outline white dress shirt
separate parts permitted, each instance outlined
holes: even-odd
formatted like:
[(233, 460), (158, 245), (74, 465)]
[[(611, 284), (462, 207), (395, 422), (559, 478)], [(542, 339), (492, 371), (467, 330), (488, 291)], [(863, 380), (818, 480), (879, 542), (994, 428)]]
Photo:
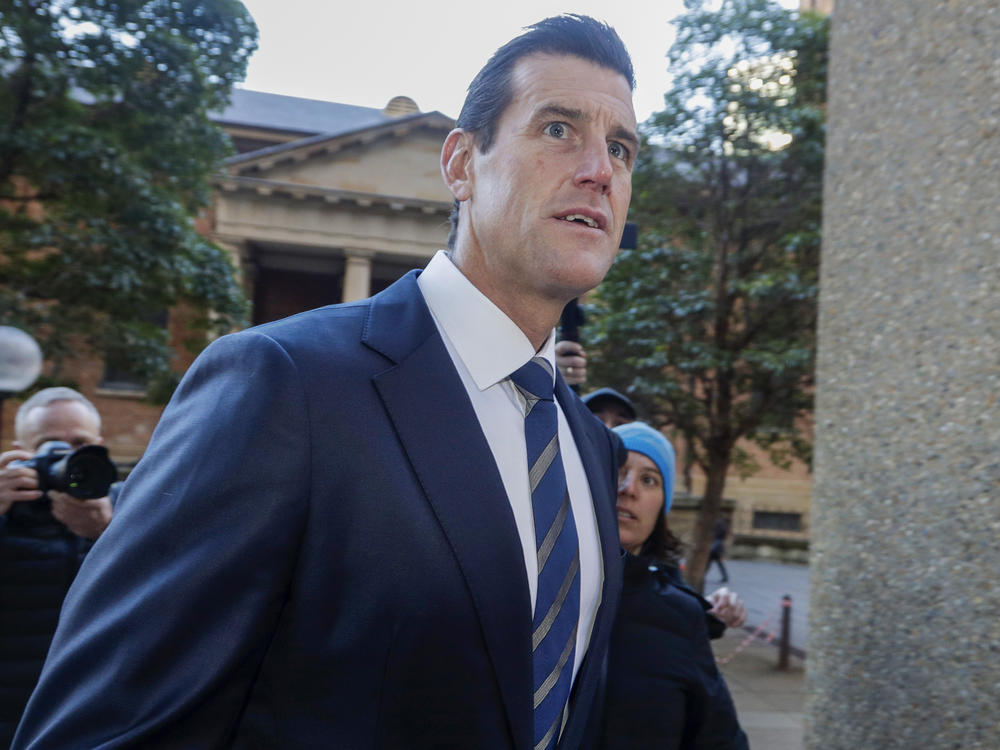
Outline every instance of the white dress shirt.
[[(463, 275), (444, 251), (438, 251), (418, 278), (417, 283), (465, 387), (493, 455), (509, 500), (521, 543), (532, 609), (535, 605), (537, 585), (537, 554), (528, 473), (523, 413), (515, 397), (509, 375), (537, 355), (526, 335)], [(574, 680), (587, 648), (597, 609), (600, 603), (603, 570), (595, 516), (589, 484), (572, 434), (557, 399), (559, 445), (579, 541), (580, 567), (580, 615), (573, 673)], [(546, 358), (555, 370), (554, 337), (550, 336), (537, 354)]]

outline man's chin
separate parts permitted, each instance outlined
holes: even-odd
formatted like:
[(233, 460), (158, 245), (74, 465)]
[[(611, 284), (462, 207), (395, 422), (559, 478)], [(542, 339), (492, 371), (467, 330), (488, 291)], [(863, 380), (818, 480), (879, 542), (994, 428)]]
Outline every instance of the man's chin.
[(610, 268), (610, 264), (594, 259), (583, 259), (566, 268), (560, 276), (560, 291), (567, 301), (585, 294), (598, 286), (603, 280)]
[(562, 279), (551, 285), (548, 291), (548, 297), (559, 302), (563, 305), (574, 299), (581, 297), (596, 287), (600, 282), (590, 283), (577, 279)]

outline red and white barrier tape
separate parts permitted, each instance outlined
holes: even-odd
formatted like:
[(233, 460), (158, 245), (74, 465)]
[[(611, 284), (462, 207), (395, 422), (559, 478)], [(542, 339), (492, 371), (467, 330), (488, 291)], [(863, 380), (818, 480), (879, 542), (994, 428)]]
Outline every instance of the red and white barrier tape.
[(746, 648), (752, 642), (759, 637), (764, 641), (768, 643), (773, 643), (775, 639), (775, 635), (766, 629), (771, 620), (781, 613), (783, 607), (788, 605), (782, 604), (779, 608), (770, 615), (735, 649), (730, 653), (722, 657), (716, 657), (717, 664), (721, 666), (725, 665)]

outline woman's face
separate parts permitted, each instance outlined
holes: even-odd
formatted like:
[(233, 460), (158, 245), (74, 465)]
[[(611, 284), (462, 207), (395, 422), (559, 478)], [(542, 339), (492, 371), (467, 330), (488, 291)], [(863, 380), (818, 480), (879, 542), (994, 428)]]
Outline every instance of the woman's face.
[(633, 554), (638, 554), (643, 544), (650, 536), (659, 520), (664, 501), (663, 479), (654, 462), (644, 454), (629, 450), (627, 461), (620, 471), (617, 506), (617, 513), (620, 541), (623, 548)]

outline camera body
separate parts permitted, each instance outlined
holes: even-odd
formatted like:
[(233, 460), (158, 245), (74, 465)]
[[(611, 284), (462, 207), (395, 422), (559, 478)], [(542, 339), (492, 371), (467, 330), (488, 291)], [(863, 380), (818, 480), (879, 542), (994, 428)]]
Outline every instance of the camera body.
[(79, 499), (99, 498), (108, 495), (111, 486), (118, 478), (117, 468), (110, 459), (106, 447), (98, 445), (87, 445), (74, 450), (68, 443), (60, 441), (47, 441), (31, 459), (11, 462), (9, 467), (22, 466), (34, 469), (38, 475), (39, 490), (46, 494), (49, 490), (67, 493)]

